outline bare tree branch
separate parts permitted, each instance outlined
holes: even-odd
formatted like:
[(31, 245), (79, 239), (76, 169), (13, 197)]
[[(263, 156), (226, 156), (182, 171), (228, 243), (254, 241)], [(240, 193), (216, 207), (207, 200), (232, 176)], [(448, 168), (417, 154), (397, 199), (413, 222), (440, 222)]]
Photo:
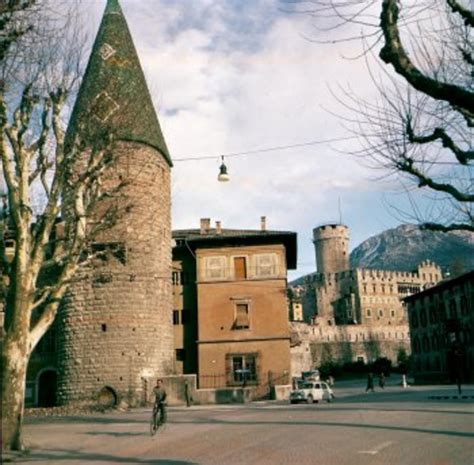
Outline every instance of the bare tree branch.
[(460, 3), (455, 0), (446, 0), (447, 3), (452, 10), (454, 12), (460, 14), (464, 21), (466, 25), (471, 26), (469, 27), (474, 27), (474, 14), (472, 10), (469, 10), (461, 5)]
[(380, 57), (386, 64), (392, 64), (397, 73), (403, 76), (407, 81), (411, 85), (416, 89), (436, 99), (445, 101), (451, 104), (457, 108), (461, 108), (468, 115), (472, 118), (474, 117), (474, 93), (465, 88), (428, 77), (419, 70), (410, 59), (403, 46), (398, 28), (399, 8), (396, 0), (384, 0), (382, 5), (381, 18), (381, 28), (384, 34), (385, 40), (385, 44), (380, 53)]

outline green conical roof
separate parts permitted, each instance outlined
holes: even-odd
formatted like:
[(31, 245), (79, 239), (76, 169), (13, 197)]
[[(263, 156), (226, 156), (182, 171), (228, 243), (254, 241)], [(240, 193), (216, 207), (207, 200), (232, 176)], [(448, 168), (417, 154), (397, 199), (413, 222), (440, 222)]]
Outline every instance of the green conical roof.
[(108, 0), (107, 4), (72, 114), (65, 143), (70, 143), (76, 135), (87, 143), (91, 143), (109, 129), (117, 139), (144, 143), (157, 149), (171, 166), (172, 164), (152, 102), (132, 39), (118, 0)]

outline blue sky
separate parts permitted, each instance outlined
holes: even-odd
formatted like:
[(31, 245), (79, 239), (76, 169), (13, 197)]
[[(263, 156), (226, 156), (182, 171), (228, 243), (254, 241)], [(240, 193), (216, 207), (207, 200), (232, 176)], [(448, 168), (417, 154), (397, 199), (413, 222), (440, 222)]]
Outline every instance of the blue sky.
[[(378, 179), (380, 172), (375, 172), (347, 153), (357, 149), (357, 139), (226, 159), (231, 178), (229, 184), (216, 181), (221, 154), (345, 137), (349, 135), (334, 114), (343, 111), (333, 95), (342, 86), (363, 97), (369, 97), (375, 92), (363, 60), (348, 60), (343, 57), (358, 55), (362, 46), (355, 42), (329, 46), (308, 41), (305, 37), (319, 38), (328, 35), (315, 29), (308, 15), (290, 14), (284, 11), (285, 5), (277, 0), (229, 1), (205, 0), (120, 0), (138, 51), (172, 158), (176, 160), (173, 170), (173, 228), (197, 227), (202, 216), (221, 221), (224, 228), (259, 228), (259, 216), (266, 215), (268, 228), (297, 231), (299, 239), (298, 270), (289, 274), (292, 278), (315, 270), (314, 250), (311, 242), (312, 228), (322, 223), (339, 221), (339, 198), (341, 205), (342, 221), (350, 227), (352, 249), (370, 236), (401, 223), (400, 217), (390, 207), (406, 204), (407, 200), (396, 193), (400, 187), (395, 179)], [(106, 0), (81, 0), (80, 7), (86, 19), (91, 45), (101, 17)], [(216, 156), (208, 161), (180, 162), (179, 157)]]

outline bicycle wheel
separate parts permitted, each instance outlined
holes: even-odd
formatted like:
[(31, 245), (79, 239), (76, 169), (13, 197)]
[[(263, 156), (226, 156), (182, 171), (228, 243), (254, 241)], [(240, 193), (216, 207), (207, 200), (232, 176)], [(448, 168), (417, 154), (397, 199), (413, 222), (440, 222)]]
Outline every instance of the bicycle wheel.
[(158, 430), (160, 425), (156, 413), (154, 413), (150, 421), (150, 432), (151, 436), (154, 436)]

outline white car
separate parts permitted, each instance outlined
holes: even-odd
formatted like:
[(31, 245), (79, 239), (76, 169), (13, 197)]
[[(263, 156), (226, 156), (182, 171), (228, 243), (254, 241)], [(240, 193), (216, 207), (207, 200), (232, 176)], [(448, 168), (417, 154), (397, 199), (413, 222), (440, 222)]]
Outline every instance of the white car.
[(318, 402), (321, 400), (325, 400), (330, 403), (334, 398), (334, 394), (332, 390), (327, 383), (319, 381), (299, 381), (298, 384), (297, 389), (292, 391), (290, 394), (290, 403), (294, 404), (295, 403), (304, 402), (309, 403)]

